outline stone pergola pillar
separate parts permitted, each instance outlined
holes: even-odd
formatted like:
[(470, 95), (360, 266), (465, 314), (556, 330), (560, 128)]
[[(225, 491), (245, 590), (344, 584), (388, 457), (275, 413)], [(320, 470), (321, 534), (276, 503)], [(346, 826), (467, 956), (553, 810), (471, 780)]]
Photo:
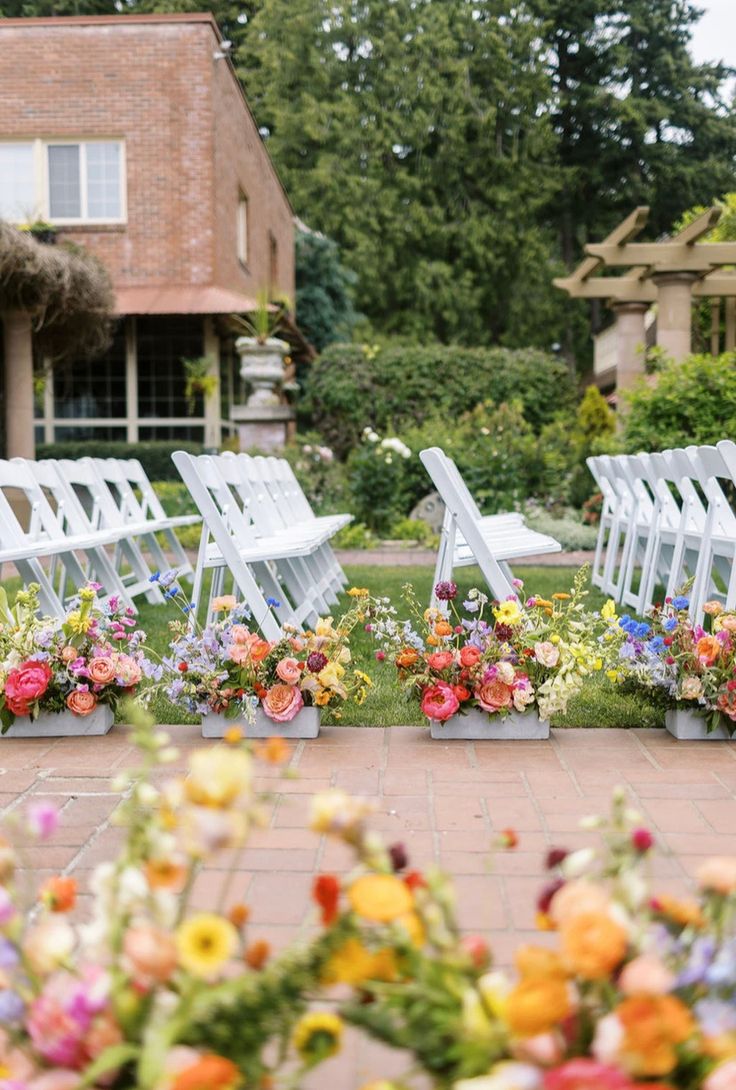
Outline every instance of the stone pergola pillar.
[(6, 458), (21, 457), (31, 459), (35, 458), (33, 360), (31, 319), (29, 314), (23, 311), (3, 311), (2, 317), (3, 333)]
[(613, 305), (616, 325), (616, 385), (619, 390), (631, 387), (638, 378), (645, 373), (643, 348), (646, 339), (645, 316), (650, 304), (637, 302), (620, 302)]
[(668, 271), (654, 274), (652, 280), (657, 289), (657, 344), (675, 361), (683, 361), (691, 352), (691, 333), (692, 291), (694, 283), (699, 279), (695, 272)]

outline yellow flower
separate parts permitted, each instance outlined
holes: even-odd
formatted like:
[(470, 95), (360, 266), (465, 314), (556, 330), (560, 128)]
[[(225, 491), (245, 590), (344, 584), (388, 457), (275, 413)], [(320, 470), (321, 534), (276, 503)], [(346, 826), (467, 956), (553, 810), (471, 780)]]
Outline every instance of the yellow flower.
[(237, 931), (231, 923), (222, 917), (211, 913), (199, 913), (184, 921), (178, 928), (175, 935), (180, 964), (188, 972), (197, 977), (209, 978), (217, 974), (234, 954), (238, 940)]
[(616, 607), (613, 599), (608, 599), (601, 609), (601, 617), (607, 621), (613, 621), (616, 617)]
[(501, 602), (493, 611), (496, 620), (505, 625), (513, 625), (518, 623), (521, 619), (521, 611), (518, 601), (513, 600)]
[(368, 675), (361, 671), (356, 669), (354, 672), (355, 676), (367, 686), (370, 687), (372, 686), (372, 680)]
[(229, 808), (243, 795), (250, 790), (252, 779), (252, 761), (246, 750), (237, 750), (224, 746), (216, 746), (209, 749), (197, 750), (189, 759), (189, 775), (184, 783), (184, 793), (187, 800), (197, 805), (220, 809)]
[(234, 595), (224, 595), (215, 597), (212, 601), (211, 608), (212, 612), (228, 612), (235, 609), (237, 603)]
[(227, 729), (223, 737), (225, 742), (231, 745), (237, 745), (244, 737), (242, 729), (236, 726), (234, 726)]
[(333, 640), (338, 640), (338, 634), (333, 625), (333, 617), (318, 619), (315, 629), (315, 636)]
[(361, 917), (376, 922), (390, 922), (411, 912), (413, 905), (413, 897), (407, 885), (400, 879), (393, 875), (385, 874), (369, 874), (358, 878), (351, 886), (348, 892), (348, 899), (352, 908)]
[(563, 601), (570, 600), (571, 596), (569, 593), (563, 592), (557, 592), (553, 593), (551, 597), (555, 600)]
[(392, 950), (385, 949), (374, 952), (369, 950), (356, 938), (349, 938), (332, 956), (324, 969), (323, 980), (325, 984), (341, 983), (356, 986), (368, 980), (391, 981), (396, 978), (396, 964)]
[(346, 592), (349, 596), (357, 598), (367, 597), (369, 594), (369, 590), (366, 588), (352, 587)]
[(340, 681), (345, 673), (345, 669), (339, 663), (331, 662), (317, 674), (317, 679), (324, 688), (333, 689), (338, 689), (340, 686)]
[(325, 689), (319, 689), (313, 696), (315, 706), (325, 706), (329, 703), (331, 696), (330, 692)]
[(618, 671), (614, 669), (606, 670), (606, 677), (612, 682), (616, 682), (619, 677)]
[(78, 634), (86, 634), (92, 622), (92, 617), (88, 615), (84, 617), (79, 610), (74, 610), (67, 615), (66, 624), (71, 632)]
[(293, 1037), (294, 1046), (304, 1061), (311, 1066), (320, 1062), (337, 1053), (340, 1049), (343, 1030), (343, 1022), (337, 1015), (326, 1011), (316, 1011), (307, 1013), (300, 1018), (295, 1027)]

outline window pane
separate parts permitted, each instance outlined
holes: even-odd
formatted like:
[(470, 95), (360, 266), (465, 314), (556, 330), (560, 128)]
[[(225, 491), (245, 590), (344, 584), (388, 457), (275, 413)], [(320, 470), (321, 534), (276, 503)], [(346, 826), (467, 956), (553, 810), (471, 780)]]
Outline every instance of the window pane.
[(126, 343), (124, 322), (120, 321), (116, 327), (112, 343), (105, 355), (94, 360), (76, 361), (54, 371), (54, 414), (56, 418), (83, 418), (88, 417), (125, 419), (126, 415)]
[(34, 166), (33, 145), (29, 143), (23, 144), (0, 143), (0, 217), (15, 222), (35, 219), (37, 214), (34, 177)]
[(120, 144), (111, 143), (91, 143), (86, 145), (88, 217), (94, 219), (111, 218), (116, 219), (121, 217), (120, 180)]
[[(185, 394), (186, 376), (182, 360), (201, 358), (204, 352), (203, 331), (203, 320), (201, 316), (182, 315), (178, 316), (142, 316), (137, 321), (138, 393), (138, 417), (185, 417), (189, 415)], [(204, 413), (202, 394), (196, 396), (193, 416), (202, 417)]]
[(79, 145), (48, 145), (49, 184), (49, 209), (51, 218), (80, 218), (81, 214), (80, 176), (79, 169)]

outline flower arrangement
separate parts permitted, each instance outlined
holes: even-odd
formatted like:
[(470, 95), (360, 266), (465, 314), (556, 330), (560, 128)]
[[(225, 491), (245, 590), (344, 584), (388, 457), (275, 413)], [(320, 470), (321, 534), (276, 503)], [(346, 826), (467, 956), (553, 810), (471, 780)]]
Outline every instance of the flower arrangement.
[(113, 595), (103, 602), (97, 599), (98, 584), (90, 583), (79, 591), (64, 618), (39, 617), (38, 584), (32, 584), (18, 593), (12, 607), (4, 590), (0, 587), (0, 720), (4, 734), (19, 716), (36, 720), (43, 712), (58, 713), (66, 710), (81, 718), (91, 715), (99, 705), (107, 705), (114, 709), (121, 697), (134, 692), (150, 665), (143, 651), (145, 633), (135, 627), (134, 612)]
[[(463, 613), (456, 607), (457, 585), (448, 581), (437, 584), (434, 592), (441, 606), (423, 610), (408, 584), (404, 593), (414, 619), (400, 624), (394, 618), (373, 627), (383, 646), (382, 655), (391, 654), (401, 680), (419, 701), (423, 713), (431, 720), (444, 722), (475, 707), (493, 717), (536, 709), (543, 720), (564, 712), (571, 697), (581, 690), (585, 677), (603, 667), (605, 617), (587, 612), (584, 605), (586, 570), (580, 569), (570, 592), (555, 593), (550, 600), (532, 596), (522, 603), (517, 593), (504, 602), (492, 602), (478, 589), (471, 590), (462, 605)], [(524, 584), (515, 579), (517, 592)]]
[(252, 718), (257, 708), (276, 724), (290, 722), (304, 706), (329, 707), (336, 718), (340, 717), (339, 705), (350, 698), (360, 704), (366, 699), (372, 680), (358, 668), (351, 668), (350, 633), (377, 605), (365, 590), (356, 587), (349, 591), (356, 604), (335, 622), (332, 617), (320, 619), (313, 630), (301, 633), (287, 623), (279, 640), (268, 641), (250, 627), (250, 611), (232, 595), (223, 595), (213, 600), (213, 610), (220, 618), (204, 627), (190, 624), (191, 609), (184, 601), (173, 572), (157, 577), (166, 590), (166, 596), (180, 604), (186, 616), (170, 623), (172, 638), (168, 654), (163, 660), (162, 688), (168, 699), (197, 714), (217, 713), (229, 719)]
[(620, 633), (619, 662), (612, 676), (616, 679), (659, 692), (671, 709), (688, 708), (704, 713), (711, 730), (723, 724), (731, 735), (736, 731), (736, 612), (726, 610), (715, 600), (705, 604), (708, 628), (693, 622), (688, 613), (690, 603), (686, 594), (678, 594), (653, 608), (643, 622), (624, 614), (618, 621)]
[[(682, 900), (651, 891), (647, 879), (656, 842), (639, 814), (629, 811), (624, 791), (617, 790), (610, 820), (590, 818), (585, 827), (601, 829), (602, 846), (571, 852), (554, 847), (546, 858), (549, 880), (537, 899), (540, 930), (554, 933), (554, 943), (524, 945), (517, 950), (515, 974), (493, 970), (489, 948), (481, 937), (461, 935), (455, 915), (455, 899), (449, 880), (441, 874), (412, 871), (402, 844), (383, 849), (366, 829), (356, 801), (333, 794), (316, 798), (313, 827), (339, 837), (355, 848), (362, 867), (342, 881), (323, 874), (314, 885), (326, 927), (347, 927), (357, 916), (362, 933), (346, 938), (326, 966), (324, 982), (351, 986), (354, 994), (340, 1008), (342, 1018), (382, 1041), (409, 1051), (414, 1071), (424, 1072), (437, 1089), (468, 1090), (732, 1090), (736, 1083), (736, 858), (711, 859), (697, 870), (698, 898)], [(405, 1090), (412, 1085), (412, 1071), (405, 1079), (370, 1084), (373, 1090)], [(519, 839), (507, 830), (503, 846), (513, 848)]]

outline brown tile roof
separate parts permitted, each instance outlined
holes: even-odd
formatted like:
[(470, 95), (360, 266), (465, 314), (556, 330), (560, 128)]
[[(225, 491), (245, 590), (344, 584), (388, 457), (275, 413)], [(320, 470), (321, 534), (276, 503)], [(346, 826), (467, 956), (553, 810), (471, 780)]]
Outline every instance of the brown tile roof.
[(241, 293), (215, 285), (186, 285), (120, 287), (116, 289), (116, 313), (120, 315), (131, 314), (219, 314), (252, 312), (257, 305), (255, 300)]

